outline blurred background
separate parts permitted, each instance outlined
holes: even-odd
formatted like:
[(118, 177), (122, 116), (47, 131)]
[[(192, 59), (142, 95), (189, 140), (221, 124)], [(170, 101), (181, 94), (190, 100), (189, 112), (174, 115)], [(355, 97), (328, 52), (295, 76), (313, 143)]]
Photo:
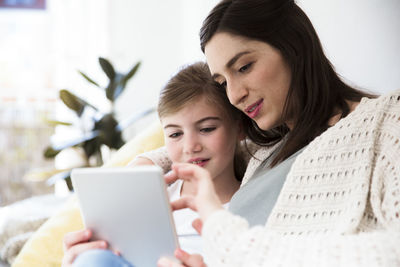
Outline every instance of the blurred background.
[[(218, 0), (55, 0), (0, 0), (0, 207), (34, 195), (53, 193), (55, 188), (46, 184), (44, 180), (36, 181), (26, 178), (26, 173), (39, 169), (53, 168), (58, 164), (56, 159), (50, 160), (43, 157), (44, 150), (54, 138), (62, 138), (71, 134), (64, 128), (51, 124), (48, 120), (60, 120), (74, 123), (75, 117), (59, 98), (59, 90), (65, 89), (95, 104), (106, 111), (110, 106), (100, 90), (84, 79), (77, 71), (82, 71), (102, 85), (107, 84), (107, 78), (99, 65), (98, 58), (103, 57), (108, 59), (119, 72), (126, 73), (140, 60), (142, 64), (115, 104), (115, 114), (118, 120), (123, 121), (156, 105), (159, 91), (168, 79), (183, 65), (205, 59), (199, 48), (198, 34), (202, 21)], [(384, 93), (400, 88), (400, 0), (323, 0), (298, 0), (299, 4), (309, 16), (320, 36), (325, 51), (339, 74), (350, 83), (377, 93)], [(157, 120), (155, 112), (138, 120), (123, 131), (123, 140), (128, 140), (137, 134), (148, 122)]]

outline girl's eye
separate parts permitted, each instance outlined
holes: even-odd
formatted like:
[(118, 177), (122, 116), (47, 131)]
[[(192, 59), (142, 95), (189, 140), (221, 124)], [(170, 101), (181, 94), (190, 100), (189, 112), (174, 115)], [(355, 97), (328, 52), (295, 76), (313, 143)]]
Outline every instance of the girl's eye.
[(220, 86), (225, 89), (227, 85), (227, 82), (225, 81), (221, 83), (219, 83), (219, 87)]
[(252, 63), (248, 63), (250, 64), (247, 64), (243, 66), (239, 69), (239, 72), (245, 72), (251, 67)]
[(178, 132), (177, 133), (173, 133), (169, 135), (169, 138), (177, 138), (183, 134)]
[(213, 131), (217, 128), (215, 127), (205, 127), (207, 128), (203, 128), (199, 131), (206, 133), (208, 133)]

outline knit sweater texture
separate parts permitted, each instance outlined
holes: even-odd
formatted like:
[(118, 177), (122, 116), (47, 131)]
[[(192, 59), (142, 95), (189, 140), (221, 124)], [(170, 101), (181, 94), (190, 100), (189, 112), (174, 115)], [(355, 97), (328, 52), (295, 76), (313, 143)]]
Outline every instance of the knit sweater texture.
[[(293, 267), (332, 266), (400, 266), (400, 89), (376, 99), (363, 98), (354, 111), (312, 141), (296, 159), (293, 164), (270, 216), (265, 226), (249, 227), (246, 220), (223, 210), (213, 213), (204, 224), (202, 233), (205, 249), (210, 266), (289, 266)], [(274, 148), (260, 148), (250, 160), (242, 183), (246, 183), (263, 158), (272, 153)]]

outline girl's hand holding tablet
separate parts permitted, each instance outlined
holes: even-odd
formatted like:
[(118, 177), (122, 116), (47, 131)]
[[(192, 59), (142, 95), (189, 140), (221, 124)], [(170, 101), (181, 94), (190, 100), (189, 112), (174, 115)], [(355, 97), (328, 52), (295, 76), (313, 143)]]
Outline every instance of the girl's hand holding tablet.
[(77, 231), (68, 233), (64, 236), (63, 244), (64, 250), (64, 255), (62, 265), (62, 267), (67, 267), (71, 266), (77, 256), (86, 251), (94, 249), (107, 249), (108, 247), (107, 242), (103, 240), (91, 241), (90, 240), (92, 236), (92, 231), (85, 229)]

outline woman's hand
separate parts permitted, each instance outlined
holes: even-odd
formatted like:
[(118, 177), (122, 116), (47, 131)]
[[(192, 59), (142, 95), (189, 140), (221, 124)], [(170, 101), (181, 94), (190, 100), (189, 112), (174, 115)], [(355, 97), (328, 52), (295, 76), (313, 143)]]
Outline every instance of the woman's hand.
[(195, 185), (196, 190), (195, 195), (190, 195), (183, 196), (179, 199), (171, 203), (172, 210), (177, 210), (185, 208), (189, 208), (198, 212), (202, 222), (205, 222), (210, 215), (216, 211), (222, 209), (222, 205), (215, 191), (212, 179), (208, 171), (205, 169), (193, 164), (184, 163), (172, 164), (172, 171), (165, 176), (166, 183), (168, 184), (180, 179), (187, 181)]
[(174, 254), (177, 259), (181, 261), (181, 263), (179, 263), (175, 261), (168, 258), (162, 258), (157, 262), (157, 266), (160, 267), (206, 267), (207, 265), (205, 264), (202, 256), (197, 254), (189, 254), (181, 249), (177, 249)]
[(82, 230), (68, 233), (64, 236), (63, 244), (64, 250), (64, 256), (62, 262), (62, 267), (70, 267), (78, 255), (88, 250), (95, 249), (107, 249), (108, 247), (107, 242), (102, 240), (88, 242), (92, 236), (92, 232), (89, 230)]

